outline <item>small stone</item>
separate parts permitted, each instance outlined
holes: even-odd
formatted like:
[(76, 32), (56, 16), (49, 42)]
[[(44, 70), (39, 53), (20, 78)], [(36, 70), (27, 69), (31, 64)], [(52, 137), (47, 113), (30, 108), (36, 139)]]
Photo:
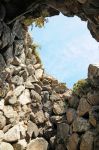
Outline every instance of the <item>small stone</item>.
[(67, 150), (77, 150), (78, 149), (79, 139), (80, 141), (78, 134), (74, 133), (69, 137), (69, 140), (67, 144)]
[(69, 137), (69, 133), (70, 129), (68, 124), (64, 123), (60, 123), (59, 125), (58, 123), (57, 130), (57, 139), (58, 141), (63, 140), (65, 144), (66, 143), (67, 143)]
[(33, 68), (38, 69), (42, 67), (42, 65), (38, 63), (33, 66), (35, 67)]
[(19, 66), (21, 62), (19, 58), (18, 57), (14, 57), (12, 62), (11, 63), (12, 65)]
[(87, 100), (89, 104), (95, 106), (95, 105), (99, 105), (99, 92), (89, 92), (87, 95)]
[(2, 115), (0, 115), (0, 130), (3, 129), (3, 128), (6, 124), (6, 118)]
[(41, 102), (41, 97), (36, 91), (32, 90), (31, 91), (31, 96), (33, 100), (31, 101)]
[(97, 135), (94, 139), (94, 150), (99, 150), (99, 135)]
[(38, 136), (39, 132), (38, 128), (36, 124), (30, 121), (29, 121), (27, 125), (27, 133), (31, 139), (31, 137), (37, 138), (36, 137)]
[(70, 107), (77, 109), (77, 108), (79, 104), (79, 98), (77, 96), (73, 96), (69, 99), (68, 103)]
[(87, 0), (77, 0), (78, 2), (82, 4), (86, 3)]
[(4, 125), (3, 131), (4, 133), (8, 131), (12, 126), (13, 125), (9, 124), (5, 126)]
[(16, 125), (10, 129), (5, 133), (5, 138), (4, 136), (5, 141), (10, 142), (15, 142), (19, 140), (20, 138), (20, 129), (18, 125)]
[(69, 108), (68, 110), (67, 108), (66, 114), (67, 120), (70, 125), (72, 122), (73, 122), (77, 115), (75, 109)]
[(38, 81), (35, 75), (32, 75), (28, 77), (26, 81), (27, 82), (34, 83)]
[(14, 89), (13, 93), (17, 96), (18, 96), (25, 90), (25, 86), (22, 85), (18, 86), (18, 87)]
[(19, 140), (16, 144), (13, 145), (14, 149), (15, 150), (25, 150), (27, 146), (27, 143), (25, 139), (21, 139), (23, 140)]
[(36, 113), (35, 114), (35, 122), (38, 124), (43, 124), (45, 121), (45, 117), (43, 111), (41, 111), (43, 110), (39, 111)]
[(31, 103), (30, 93), (28, 89), (25, 89), (21, 95), (19, 96), (18, 101), (21, 103), (19, 104), (25, 105)]
[(93, 106), (89, 113), (89, 121), (92, 126), (96, 127), (97, 125), (98, 123), (99, 125), (99, 106)]
[(38, 79), (42, 78), (44, 70), (42, 69), (38, 69), (35, 71), (35, 75), (37, 78)]
[(33, 65), (29, 64), (27, 67), (28, 72), (30, 76), (34, 74), (35, 73), (35, 69), (34, 69)]
[(90, 125), (87, 120), (84, 119), (80, 117), (78, 117), (74, 120), (73, 125), (73, 132), (84, 132), (88, 130), (89, 128), (90, 130)]
[(0, 132), (0, 143), (4, 138), (4, 133), (1, 129)]
[(0, 150), (14, 150), (14, 149), (11, 144), (5, 142), (1, 142), (0, 145)]
[(34, 89), (34, 85), (29, 81), (26, 81), (25, 84), (25, 88), (30, 89)]
[(79, 116), (83, 116), (88, 113), (89, 113), (90, 109), (91, 109), (91, 105), (89, 104), (85, 98), (81, 98), (79, 104), (77, 111), (77, 112)]
[(17, 75), (11, 78), (11, 82), (16, 85), (22, 85), (24, 81), (23, 82), (23, 77), (21, 77)]
[(0, 110), (2, 110), (3, 112), (4, 106), (4, 99), (1, 99), (0, 102)]
[(62, 83), (58, 84), (58, 85), (54, 87), (54, 89), (56, 92), (57, 93), (63, 94), (67, 89), (66, 85), (63, 83)]
[(94, 137), (92, 132), (88, 131), (82, 136), (82, 138), (80, 146), (80, 150), (93, 150), (93, 143)]
[(56, 115), (60, 115), (66, 113), (66, 106), (65, 102), (61, 100), (62, 101), (58, 101), (53, 104), (53, 111)]
[(36, 84), (34, 84), (35, 90), (36, 92), (37, 90), (37, 93), (41, 94), (42, 89), (40, 85)]
[(43, 138), (37, 138), (33, 140), (28, 144), (27, 150), (47, 150), (48, 148), (48, 142)]

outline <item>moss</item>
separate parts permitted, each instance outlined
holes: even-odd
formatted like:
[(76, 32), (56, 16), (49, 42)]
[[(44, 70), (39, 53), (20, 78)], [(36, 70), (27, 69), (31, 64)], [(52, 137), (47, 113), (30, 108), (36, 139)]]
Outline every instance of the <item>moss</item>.
[(35, 26), (40, 28), (44, 27), (45, 23), (47, 23), (47, 18), (46, 20), (45, 16), (41, 16), (41, 17), (35, 19), (32, 17), (25, 18), (22, 22), (25, 26), (29, 26), (34, 24)]
[(87, 79), (84, 79), (80, 80), (76, 83), (74, 84), (73, 88), (72, 92), (73, 90), (73, 94), (75, 94), (79, 96), (84, 94), (84, 95), (89, 91), (90, 85), (89, 80)]
[(40, 46), (38, 44), (34, 43), (31, 45), (32, 51), (32, 53), (36, 56), (37, 62), (41, 64), (42, 66), (42, 62), (39, 54), (38, 49), (40, 49)]

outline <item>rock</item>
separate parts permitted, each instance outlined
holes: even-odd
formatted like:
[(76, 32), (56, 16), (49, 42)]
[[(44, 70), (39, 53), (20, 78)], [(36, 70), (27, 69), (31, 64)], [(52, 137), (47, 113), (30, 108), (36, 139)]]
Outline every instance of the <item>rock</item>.
[(18, 125), (16, 125), (10, 129), (5, 133), (4, 139), (6, 142), (10, 142), (9, 143), (18, 141), (20, 138), (20, 129)]
[(38, 136), (39, 132), (38, 128), (36, 124), (30, 121), (29, 121), (27, 125), (27, 133), (29, 136), (29, 138), (33, 137), (36, 138)]
[(40, 85), (36, 84), (34, 84), (35, 90), (37, 93), (41, 94), (42, 88)]
[(23, 140), (19, 140), (16, 144), (13, 144), (14, 150), (25, 150), (27, 146), (27, 143), (25, 139), (21, 139)]
[(20, 59), (18, 57), (14, 57), (12, 62), (11, 63), (12, 65), (19, 66), (21, 63)]
[(74, 133), (69, 137), (69, 140), (67, 144), (67, 150), (77, 150), (78, 149), (79, 139), (80, 141), (78, 134)]
[(26, 81), (29, 75), (29, 74), (26, 68), (25, 69), (19, 72), (19, 75), (23, 77), (24, 81)]
[(31, 103), (31, 101), (30, 94), (28, 89), (25, 89), (21, 95), (19, 96), (18, 101), (21, 103), (19, 104), (25, 105), (29, 103)]
[(14, 149), (11, 144), (5, 142), (1, 142), (0, 145), (0, 150), (14, 150)]
[(60, 141), (63, 141), (66, 145), (67, 142), (69, 137), (69, 133), (70, 129), (68, 124), (64, 123), (61, 123), (57, 125), (57, 139), (60, 144)]
[(3, 129), (3, 131), (4, 133), (8, 131), (12, 126), (13, 125), (10, 124), (6, 125)]
[(6, 66), (6, 65), (5, 61), (2, 55), (0, 53), (0, 72), (4, 70)]
[(94, 139), (94, 150), (98, 150), (99, 148), (99, 135), (97, 135)]
[(85, 98), (81, 98), (79, 104), (77, 111), (77, 113), (79, 116), (83, 116), (87, 114), (87, 112), (88, 114), (91, 108), (91, 105), (89, 104)]
[(32, 90), (31, 89), (31, 93), (32, 101), (41, 102), (41, 97), (36, 91)]
[(97, 125), (98, 123), (99, 125), (99, 106), (93, 106), (89, 113), (89, 121), (92, 126), (96, 127)]
[(43, 72), (43, 69), (38, 69), (35, 71), (35, 75), (37, 79), (38, 79), (42, 78), (44, 70)]
[(3, 128), (6, 124), (6, 118), (2, 115), (0, 115), (0, 130), (3, 129)]
[(56, 115), (60, 115), (66, 113), (66, 106), (65, 102), (61, 100), (62, 101), (55, 102), (53, 105), (53, 111)]
[(78, 2), (82, 4), (86, 3), (87, 0), (77, 0)]
[(77, 108), (79, 104), (79, 98), (76, 96), (72, 96), (69, 100), (68, 102), (70, 107), (77, 109)]
[(25, 88), (30, 89), (34, 89), (34, 85), (29, 81), (26, 81), (25, 84)]
[(23, 40), (15, 40), (14, 43), (14, 51), (15, 49), (14, 55), (16, 56), (20, 56), (21, 55), (23, 51), (22, 52), (23, 46)]
[(5, 51), (3, 55), (5, 59), (7, 64), (10, 64), (12, 61), (14, 56), (13, 55), (13, 45), (10, 45), (12, 46), (8, 46), (10, 47)]
[(38, 81), (35, 75), (31, 75), (33, 76), (29, 76), (26, 81), (27, 82), (29, 82), (34, 83)]
[(28, 72), (30, 76), (34, 74), (35, 74), (35, 69), (32, 64), (29, 64), (27, 67)]
[(90, 105), (99, 105), (99, 92), (94, 92), (96, 91), (93, 92), (89, 92), (87, 95), (87, 100)]
[(33, 140), (28, 144), (27, 150), (47, 150), (48, 148), (48, 143), (45, 139), (41, 138), (37, 138)]
[(55, 137), (51, 137), (50, 140), (50, 145), (51, 149), (55, 149), (55, 143), (56, 137), (54, 136)]
[(81, 117), (78, 117), (74, 120), (73, 125), (73, 132), (84, 132), (88, 130), (89, 128), (90, 130), (90, 125), (87, 120), (86, 120)]
[(66, 117), (69, 124), (71, 124), (75, 119), (77, 115), (75, 109), (70, 108), (68, 109), (67, 109), (66, 113)]
[(82, 138), (80, 146), (80, 150), (93, 150), (93, 143), (94, 137), (92, 132), (88, 131), (82, 136)]
[(67, 89), (66, 85), (63, 83), (62, 83), (58, 84), (58, 85), (54, 87), (54, 89), (56, 92), (57, 93), (63, 94)]
[(4, 133), (1, 129), (0, 131), (0, 142), (3, 141), (4, 137)]
[(99, 86), (99, 64), (90, 64), (88, 70), (88, 77), (91, 83), (95, 86)]
[(17, 75), (11, 78), (11, 82), (16, 85), (22, 85), (24, 81), (23, 82), (23, 77), (21, 77)]
[(1, 99), (0, 102), (0, 110), (2, 110), (3, 112), (4, 106), (4, 99)]
[(70, 100), (72, 97), (72, 90), (66, 90), (65, 94), (64, 92), (63, 94), (64, 95), (62, 95), (65, 100)]
[(18, 87), (13, 90), (15, 91), (13, 91), (16, 96), (18, 96), (25, 90), (25, 86), (21, 85), (19, 86)]
[(44, 114), (42, 110), (41, 110), (36, 113), (35, 114), (35, 123), (38, 124), (43, 124), (45, 122), (45, 118)]

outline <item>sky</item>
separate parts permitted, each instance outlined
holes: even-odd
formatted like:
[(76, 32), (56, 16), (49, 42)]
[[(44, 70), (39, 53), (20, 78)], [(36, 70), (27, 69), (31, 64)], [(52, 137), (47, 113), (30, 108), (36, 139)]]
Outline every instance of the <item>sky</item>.
[(61, 82), (65, 82), (69, 88), (72, 88), (74, 83), (76, 83), (78, 80), (87, 78), (88, 68), (89, 64), (94, 64), (99, 63), (99, 43), (94, 40), (91, 35), (88, 29), (87, 28), (87, 23), (82, 21), (77, 17), (72, 17), (74, 18), (64, 16), (61, 14), (58, 16), (56, 16), (48, 18), (48, 21), (43, 28), (33, 27), (32, 31), (30, 26), (29, 31), (34, 41), (39, 44), (41, 48), (38, 50), (41, 57), (42, 62), (46, 72), (56, 78)]

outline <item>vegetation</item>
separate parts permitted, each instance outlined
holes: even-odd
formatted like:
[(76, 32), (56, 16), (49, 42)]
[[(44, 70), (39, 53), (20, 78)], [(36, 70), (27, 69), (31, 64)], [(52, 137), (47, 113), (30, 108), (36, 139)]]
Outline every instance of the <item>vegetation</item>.
[(79, 96), (83, 94), (85, 94), (89, 91), (90, 85), (89, 81), (87, 80), (89, 79), (84, 79), (80, 80), (76, 83), (74, 84), (73, 89), (73, 93)]
[(28, 26), (33, 25), (31, 26), (35, 25), (35, 26), (40, 28), (44, 27), (45, 23), (49, 22), (48, 21), (45, 17), (41, 16), (41, 17), (35, 19), (32, 17), (25, 18), (23, 21), (23, 24), (26, 26)]
[(31, 45), (32, 51), (32, 53), (35, 55), (38, 62), (38, 63), (42, 64), (40, 56), (38, 52), (38, 49), (40, 49), (40, 46), (38, 44), (34, 43)]

